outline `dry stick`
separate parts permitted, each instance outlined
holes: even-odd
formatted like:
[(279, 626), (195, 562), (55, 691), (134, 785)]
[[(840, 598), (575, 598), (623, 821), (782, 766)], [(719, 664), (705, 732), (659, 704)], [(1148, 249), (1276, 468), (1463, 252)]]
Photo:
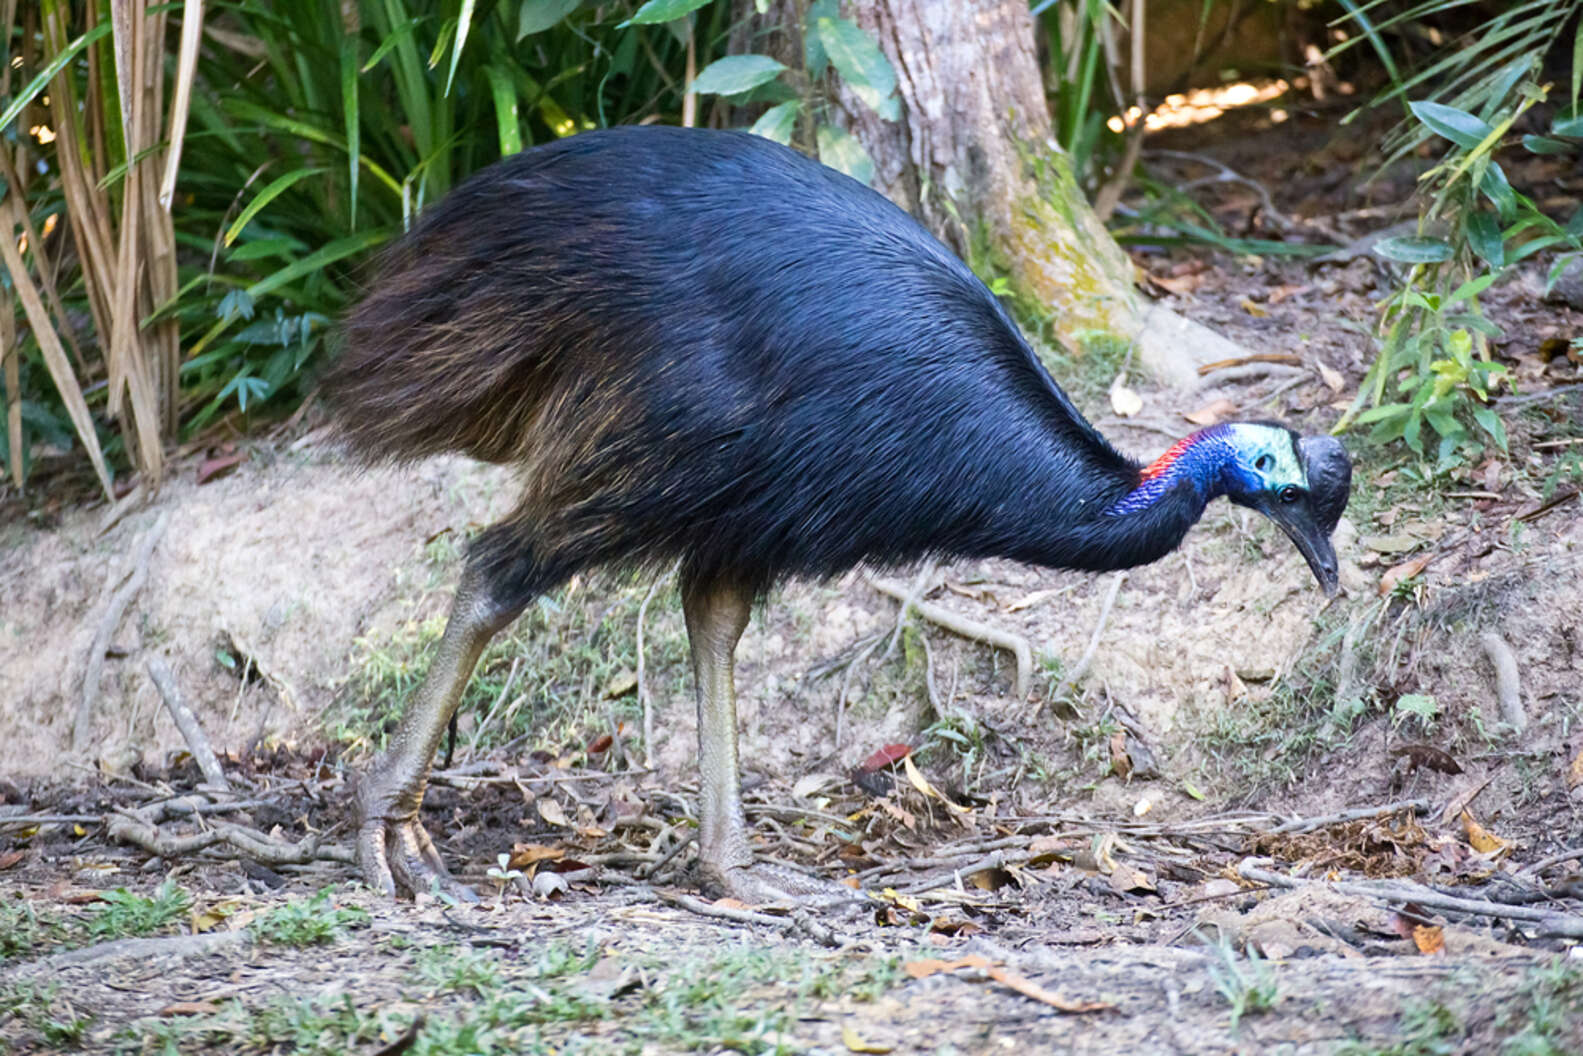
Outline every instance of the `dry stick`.
[(1552, 855), (1548, 856), (1518, 870), (1516, 875), (1520, 876), (1529, 875), (1537, 875), (1549, 867), (1574, 859), (1583, 862), (1583, 847), (1574, 847)]
[(654, 765), (654, 731), (652, 698), (645, 685), (645, 648), (644, 643), (646, 610), (660, 583), (658, 577), (651, 584), (640, 606), (637, 618), (636, 639), (637, 665), (636, 674), (637, 690), (642, 713), (644, 748), (644, 767), (651, 769)]
[(1489, 629), (1480, 635), (1479, 640), (1495, 671), (1499, 704), (1503, 720), (1520, 734), (1526, 727), (1527, 719), (1521, 697), (1519, 672), (1516, 660), (1510, 647), (1498, 632)]
[(1445, 895), (1419, 884), (1404, 881), (1390, 882), (1313, 881), (1289, 876), (1259, 867), (1258, 863), (1271, 864), (1270, 859), (1246, 859), (1237, 866), (1240, 877), (1276, 886), (1296, 889), (1308, 886), (1322, 886), (1338, 893), (1390, 902), (1413, 903), (1419, 906), (1459, 913), (1520, 921), (1537, 926), (1541, 934), (1553, 937), (1583, 938), (1583, 916), (1552, 912), (1476, 899), (1469, 899)]
[(101, 815), (60, 814), (32, 814), (30, 815), (14, 815), (0, 817), (0, 826), (19, 825), (68, 824), (81, 824), (102, 823), (105, 818)]
[(1263, 835), (1305, 833), (1328, 825), (1363, 819), (1386, 817), (1401, 812), (1409, 810), (1419, 814), (1426, 814), (1433, 808), (1429, 800), (1415, 799), (1387, 804), (1382, 806), (1348, 809), (1329, 815), (1289, 821), (1264, 831)]
[(480, 739), (507, 698), (514, 687), (521, 669), (522, 657), (516, 657), (513, 661), (506, 681), (496, 700), (470, 739), (466, 753), (462, 761), (464, 765), (473, 757)]
[(739, 923), (765, 926), (784, 932), (802, 930), (826, 946), (837, 946), (838, 942), (832, 932), (803, 915), (781, 917), (709, 903), (690, 896), (653, 889), (654, 896), (664, 903), (703, 916)]
[(305, 864), (316, 861), (332, 861), (350, 864), (356, 859), (351, 849), (338, 845), (320, 845), (320, 834), (312, 834), (295, 843), (280, 843), (252, 829), (224, 822), (216, 822), (210, 830), (183, 837), (168, 836), (136, 815), (120, 813), (107, 818), (108, 834), (112, 839), (141, 847), (151, 853), (164, 858), (184, 856), (222, 844), (227, 844), (250, 859), (264, 865)]
[(83, 751), (88, 743), (106, 651), (128, 605), (146, 580), (150, 558), (168, 523), (168, 513), (162, 513), (140, 542), (130, 565), (130, 573), (124, 585), (113, 595), (92, 639), (73, 731), (73, 751)]
[(182, 699), (170, 669), (163, 659), (157, 655), (149, 659), (147, 669), (177, 727), (182, 734), (207, 784), (229, 792), (230, 786), (197, 717)]
[(903, 631), (908, 613), (928, 590), (928, 583), (935, 571), (936, 563), (932, 558), (925, 561), (915, 577), (907, 596), (903, 601), (896, 617), (892, 632), (885, 650), (876, 663), (883, 666), (894, 653)]
[(1085, 675), (1097, 650), (1098, 645), (1119, 592), (1128, 575), (1127, 571), (1120, 571), (1112, 579), (1110, 588), (1104, 601), (1096, 624), (1084, 652), (1075, 666), (1062, 680), (1051, 695), (1052, 700), (1059, 698)]
[[(962, 616), (936, 605), (920, 601), (915, 604), (915, 610), (920, 617), (960, 636), (1012, 652), (1016, 661), (1016, 677), (1014, 691), (1019, 700), (1027, 696), (1033, 665), (1031, 647), (1024, 637)], [(870, 577), (868, 582), (875, 589), (899, 601), (906, 601), (907, 590), (896, 584)]]

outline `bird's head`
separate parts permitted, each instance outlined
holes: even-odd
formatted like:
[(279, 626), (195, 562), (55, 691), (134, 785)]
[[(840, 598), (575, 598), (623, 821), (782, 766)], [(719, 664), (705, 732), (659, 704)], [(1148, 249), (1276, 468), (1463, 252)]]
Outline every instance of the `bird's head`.
[(1339, 441), (1329, 436), (1301, 436), (1283, 426), (1259, 421), (1228, 425), (1227, 435), (1235, 454), (1222, 465), (1222, 485), (1230, 500), (1258, 511), (1273, 520), (1296, 545), (1327, 595), (1335, 595), (1339, 584), (1337, 558), (1330, 538), (1349, 499), (1352, 463)]

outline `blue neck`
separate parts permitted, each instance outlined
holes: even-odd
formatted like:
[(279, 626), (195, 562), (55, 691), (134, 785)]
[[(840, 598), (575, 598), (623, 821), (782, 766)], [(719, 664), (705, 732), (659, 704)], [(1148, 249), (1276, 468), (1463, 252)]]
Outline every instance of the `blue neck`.
[(1139, 485), (1123, 496), (1105, 512), (1109, 516), (1125, 516), (1140, 513), (1151, 508), (1184, 482), (1192, 487), (1200, 508), (1227, 490), (1224, 471), (1236, 459), (1236, 450), (1226, 425), (1216, 425), (1194, 433), (1180, 442), (1154, 463), (1144, 469)]

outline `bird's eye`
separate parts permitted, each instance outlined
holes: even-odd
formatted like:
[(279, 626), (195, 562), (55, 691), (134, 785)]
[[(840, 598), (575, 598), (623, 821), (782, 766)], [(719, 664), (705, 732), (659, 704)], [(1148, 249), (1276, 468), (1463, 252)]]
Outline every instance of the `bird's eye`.
[(1284, 503), (1291, 503), (1295, 502), (1299, 499), (1301, 492), (1299, 488), (1293, 485), (1287, 485), (1280, 489), (1278, 493), (1279, 500)]
[(1259, 456), (1255, 461), (1254, 465), (1257, 470), (1261, 472), (1268, 472), (1274, 467), (1274, 459), (1271, 454), (1266, 453)]

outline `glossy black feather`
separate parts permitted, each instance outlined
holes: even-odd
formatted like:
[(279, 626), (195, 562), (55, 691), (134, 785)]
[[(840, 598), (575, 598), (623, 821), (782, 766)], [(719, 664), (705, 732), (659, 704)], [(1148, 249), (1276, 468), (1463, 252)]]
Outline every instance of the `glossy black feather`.
[(533, 552), (535, 583), (596, 563), (680, 561), (696, 581), (727, 578), (761, 590), (784, 576), (830, 576), (861, 563), (901, 563), (923, 555), (1006, 556), (1051, 566), (1103, 569), (1137, 565), (1168, 553), (1202, 512), (1205, 497), (1185, 485), (1136, 516), (1101, 515), (1139, 482), (1139, 468), (1094, 431), (1044, 370), (994, 295), (947, 249), (883, 196), (793, 151), (749, 134), (625, 127), (584, 134), (524, 152), (480, 173), (432, 208), (387, 258), (372, 294), (350, 317), (326, 387), (352, 446), (370, 459), (408, 459), (450, 449), (526, 468), (522, 507), (479, 544), (504, 570), (517, 550)]

